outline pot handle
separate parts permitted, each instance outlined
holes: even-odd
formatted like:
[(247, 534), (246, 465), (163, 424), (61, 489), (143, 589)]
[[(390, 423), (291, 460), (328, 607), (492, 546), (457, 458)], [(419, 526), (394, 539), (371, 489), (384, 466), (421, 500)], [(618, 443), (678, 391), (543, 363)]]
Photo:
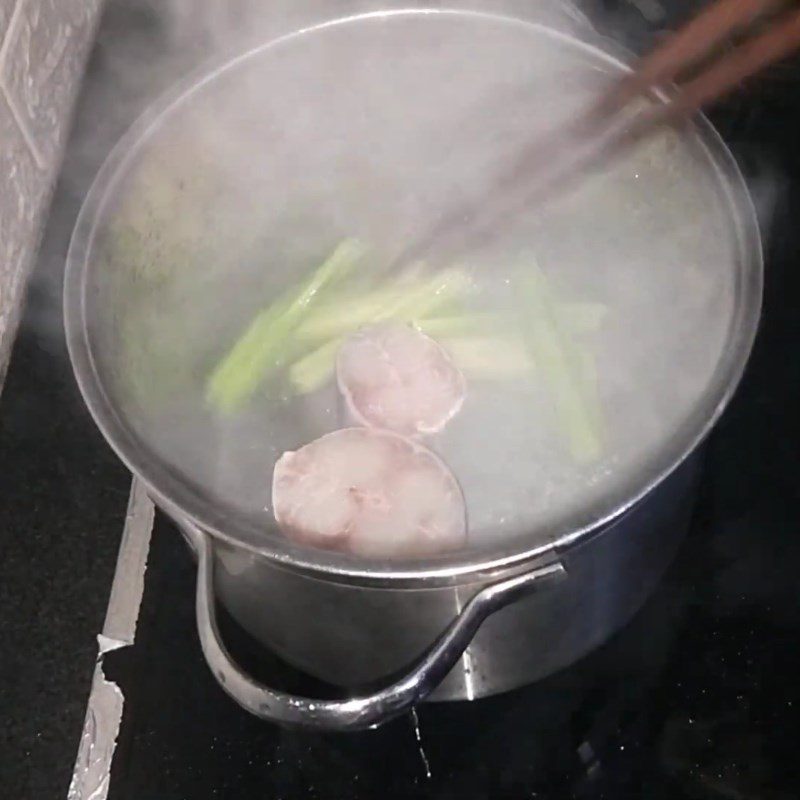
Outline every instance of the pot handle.
[(202, 650), (209, 666), (223, 690), (242, 707), (260, 718), (281, 724), (330, 731), (352, 731), (375, 727), (402, 713), (425, 698), (446, 676), (468, 645), (485, 619), (494, 612), (535, 590), (544, 579), (566, 575), (563, 565), (557, 562), (497, 582), (482, 589), (465, 605), (460, 613), (426, 652), (402, 678), (375, 692), (342, 700), (319, 700), (297, 696), (274, 690), (252, 679), (233, 661), (220, 637), (216, 619), (213, 582), (214, 562), (213, 544), (209, 535), (192, 526), (189, 533), (198, 555), (198, 576), (196, 598), (196, 616)]

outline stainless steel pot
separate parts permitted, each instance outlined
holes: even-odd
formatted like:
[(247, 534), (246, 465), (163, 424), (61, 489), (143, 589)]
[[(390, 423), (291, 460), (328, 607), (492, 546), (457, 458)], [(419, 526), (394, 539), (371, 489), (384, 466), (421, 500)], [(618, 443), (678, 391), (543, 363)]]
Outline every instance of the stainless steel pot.
[[(208, 663), (222, 687), (249, 711), (273, 721), (332, 729), (359, 729), (382, 723), (426, 697), (436, 700), (474, 699), (504, 691), (535, 681), (577, 660), (622, 626), (640, 607), (672, 559), (688, 525), (698, 458), (688, 461), (628, 512), (564, 553), (555, 548), (520, 567), (470, 577), (454, 586), (398, 588), (339, 583), (288, 571), (239, 548), (213, 543), (213, 539), (185, 521), (180, 525), (199, 555), (197, 611), (201, 641)], [(255, 683), (232, 662), (219, 636), (214, 615), (215, 594), (246, 629), (289, 662), (326, 681), (345, 687), (385, 684), (380, 690), (333, 702), (288, 696)]]
[[(644, 460), (631, 465), (626, 481), (536, 531), (426, 561), (376, 562), (299, 547), (267, 529), (258, 481), (251, 490), (247, 446), (236, 451), (244, 463), (231, 481), (221, 431), (188, 406), (155, 415), (150, 396), (176, 386), (186, 395), (195, 377), (177, 370), (145, 373), (146, 380), (133, 381), (142, 352), (127, 349), (146, 324), (127, 312), (138, 303), (160, 325), (202, 317), (203, 330), (178, 331), (189, 342), (212, 330), (236, 298), (223, 297), (216, 314), (197, 312), (203, 305), (159, 307), (167, 270), (185, 251), (167, 248), (152, 220), (181, 206), (184, 191), (199, 196), (206, 190), (202, 159), (209, 153), (226, 153), (232, 131), (258, 131), (258, 146), (247, 154), (248, 180), (260, 170), (259, 155), (273, 129), (268, 112), (246, 99), (268, 86), (291, 99), (286, 82), (312, 86), (298, 114), (305, 132), (325, 88), (313, 89), (322, 69), (360, 70), (356, 56), (375, 69), (410, 48), (426, 46), (462, 59), (463, 43), (484, 56), (497, 47), (566, 48), (593, 72), (614, 75), (626, 67), (603, 50), (534, 24), (474, 12), (419, 10), (365, 15), (330, 23), (260, 46), (177, 88), (134, 125), (103, 166), (87, 198), (71, 244), (65, 286), (65, 318), (71, 358), (84, 397), (102, 431), (123, 460), (145, 482), (157, 503), (178, 522), (198, 556), (197, 620), (204, 653), (221, 686), (239, 703), (264, 719), (328, 729), (355, 729), (377, 725), (423, 699), (473, 699), (531, 682), (576, 660), (625, 623), (642, 603), (670, 561), (686, 528), (701, 442), (722, 411), (743, 370), (757, 327), (761, 293), (761, 251), (755, 215), (733, 159), (705, 119), (683, 134), (696, 150), (699, 168), (718, 201), (731, 250), (729, 319), (708, 383), (674, 431)], [(352, 693), (340, 703), (288, 696), (253, 681), (232, 661), (220, 639), (213, 613), (216, 596), (245, 628), (289, 662)], [(185, 236), (203, 242), (202, 259), (192, 250), (190, 299), (221, 291), (212, 270), (231, 245), (214, 241), (257, 204), (256, 183), (231, 194), (208, 206), (214, 211)], [(301, 176), (289, 186), (263, 194), (268, 216), (280, 214), (290, 193), (318, 200), (319, 186)], [(159, 174), (186, 155), (176, 128), (205, 139), (187, 168), (166, 191)], [(109, 257), (104, 248), (109, 236), (120, 242), (120, 208), (148, 230)], [(155, 143), (161, 143), (146, 196), (162, 200), (158, 209), (130, 207), (144, 191), (138, 177)], [(334, 161), (335, 180), (346, 180), (360, 165)], [(361, 211), (374, 207), (376, 186), (352, 188), (368, 199)], [(156, 328), (160, 344), (171, 345), (173, 328)], [(185, 233), (186, 215), (177, 213), (170, 224)], [(363, 692), (357, 687), (378, 684), (383, 689)], [(280, 450), (282, 429), (273, 431)]]

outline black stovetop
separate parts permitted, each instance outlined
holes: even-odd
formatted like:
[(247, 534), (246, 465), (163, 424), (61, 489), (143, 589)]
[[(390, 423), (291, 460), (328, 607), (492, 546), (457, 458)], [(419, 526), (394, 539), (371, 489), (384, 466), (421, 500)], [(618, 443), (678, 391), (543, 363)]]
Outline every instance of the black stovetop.
[[(741, 163), (759, 203), (765, 228), (767, 273), (764, 318), (752, 360), (740, 390), (709, 443), (701, 490), (690, 534), (656, 593), (627, 627), (583, 661), (531, 687), (480, 702), (423, 706), (418, 713), (419, 740), (410, 716), (361, 734), (324, 735), (279, 729), (249, 716), (221, 693), (200, 654), (193, 614), (194, 564), (182, 540), (166, 519), (156, 519), (135, 646), (105, 655), (105, 676), (118, 682), (125, 696), (123, 720), (111, 774), (109, 800), (426, 797), (437, 798), (601, 798), (789, 800), (800, 795), (800, 769), (794, 746), (800, 739), (800, 568), (799, 505), (800, 310), (800, 65), (776, 67), (758, 87), (719, 108), (712, 116)], [(105, 15), (0, 409), (0, 629), (1, 795), (20, 800), (65, 797), (76, 750), (127, 498), (129, 478), (100, 440), (74, 390), (57, 319), (59, 274), (72, 224), (90, 175), (102, 156), (95, 148), (99, 131), (107, 149), (142, 104), (186, 65), (165, 61), (152, 4), (112, 1)], [(310, 692), (317, 689), (254, 645), (230, 620), (223, 619), (225, 638), (246, 666), (273, 683)], [(114, 49), (123, 45), (154, 64), (146, 84), (114, 71)], [(116, 116), (104, 112), (110, 97), (132, 99)], [(632, 44), (650, 39), (654, 30), (639, 19)], [(634, 12), (618, 8), (615, 20)]]
[[(738, 462), (738, 448), (719, 435), (712, 445), (707, 474), (690, 536), (655, 594), (633, 621), (607, 644), (571, 668), (527, 688), (478, 702), (428, 705), (377, 730), (355, 734), (324, 735), (279, 728), (250, 717), (221, 692), (205, 664), (196, 635), (193, 609), (194, 563), (179, 534), (164, 517), (156, 523), (135, 646), (105, 655), (105, 676), (118, 682), (126, 697), (122, 729), (111, 773), (110, 800), (201, 798), (351, 798), (641, 798), (675, 800), (686, 798), (794, 798), (800, 777), (794, 750), (798, 733), (796, 678), (800, 665), (796, 644), (799, 627), (787, 604), (795, 604), (793, 579), (779, 563), (785, 558), (787, 527), (777, 524), (767, 531), (749, 511), (733, 516), (719, 509), (734, 506), (728, 493), (741, 470), (719, 468), (721, 461)], [(227, 618), (222, 633), (237, 660), (270, 684), (313, 695), (318, 688), (268, 656)]]

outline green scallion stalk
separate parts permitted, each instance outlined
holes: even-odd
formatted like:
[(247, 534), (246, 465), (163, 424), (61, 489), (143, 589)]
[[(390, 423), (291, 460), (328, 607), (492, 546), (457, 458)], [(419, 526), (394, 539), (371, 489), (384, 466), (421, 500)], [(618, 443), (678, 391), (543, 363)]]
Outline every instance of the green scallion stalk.
[[(406, 322), (429, 314), (447, 306), (461, 298), (471, 284), (469, 277), (461, 269), (452, 269), (442, 271), (428, 280), (416, 282), (401, 292), (395, 287), (385, 290), (384, 303), (376, 302), (377, 293), (371, 293), (371, 298), (360, 307), (371, 309), (370, 318), (359, 317), (350, 310), (360, 301), (351, 299), (348, 305), (342, 300), (341, 324), (332, 324), (336, 318), (327, 310), (324, 325), (316, 326), (316, 332), (336, 330), (341, 334), (324, 343), (289, 366), (289, 381), (298, 393), (304, 394), (320, 388), (331, 376), (334, 370), (336, 353), (345, 336), (362, 325), (393, 319)], [(314, 319), (310, 318), (304, 325), (306, 335), (310, 337), (309, 330), (315, 330)]]
[(341, 281), (352, 272), (364, 254), (364, 247), (355, 240), (347, 240), (336, 248), (331, 255), (298, 290), (285, 295), (259, 314), (210, 376), (207, 385), (206, 396), (208, 401), (222, 412), (230, 413), (246, 401), (264, 380), (283, 365), (286, 355), (288, 338), (307, 315), (311, 306), (318, 301), (323, 290)]
[(520, 282), (522, 289), (520, 300), (525, 305), (519, 310), (531, 356), (542, 374), (554, 398), (558, 418), (568, 440), (571, 454), (579, 463), (587, 463), (598, 459), (603, 451), (599, 429), (600, 411), (596, 398), (586, 387), (586, 370), (578, 349), (563, 330), (549, 284), (542, 270), (535, 263), (527, 268)]

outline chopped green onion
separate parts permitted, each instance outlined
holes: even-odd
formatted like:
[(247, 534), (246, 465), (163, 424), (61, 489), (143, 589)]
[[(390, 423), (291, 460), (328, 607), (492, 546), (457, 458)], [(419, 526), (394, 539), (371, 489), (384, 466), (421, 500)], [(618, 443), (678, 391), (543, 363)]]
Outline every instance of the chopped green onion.
[(570, 450), (574, 458), (581, 463), (593, 462), (601, 455), (602, 449), (599, 427), (600, 411), (597, 399), (587, 390), (585, 364), (581, 363), (579, 351), (563, 331), (549, 284), (542, 270), (534, 263), (525, 273), (521, 281), (523, 292), (521, 299), (524, 303), (520, 314), (527, 337), (528, 346), (535, 363), (541, 370), (553, 396), (557, 414), (569, 442)]
[(413, 282), (412, 286), (401, 291), (396, 285), (388, 289), (371, 293), (365, 298), (357, 298), (350, 301), (350, 305), (345, 305), (343, 300), (341, 312), (324, 310), (319, 318), (315, 312), (297, 331), (298, 335), (310, 339), (320, 335), (323, 331), (329, 334), (335, 331), (339, 334), (331, 341), (327, 341), (291, 365), (289, 369), (289, 381), (298, 393), (307, 393), (320, 388), (333, 373), (335, 362), (336, 352), (345, 335), (363, 325), (393, 319), (406, 322), (445, 307), (463, 295), (471, 283), (466, 273), (456, 268), (443, 271), (424, 281)]
[(290, 384), (298, 394), (307, 394), (315, 391), (322, 387), (330, 378), (334, 370), (337, 352), (343, 341), (342, 336), (331, 340), (292, 364), (288, 371)]
[(363, 255), (365, 249), (355, 240), (347, 240), (338, 246), (331, 255), (296, 293), (288, 293), (260, 313), (210, 376), (207, 386), (207, 399), (223, 412), (232, 412), (253, 393), (266, 377), (280, 367), (285, 360), (287, 340), (306, 315), (309, 307), (317, 300), (320, 292), (330, 284), (341, 280), (351, 273)]
[(507, 324), (498, 314), (488, 313), (467, 313), (458, 315), (437, 317), (430, 317), (414, 320), (414, 325), (425, 334), (434, 338), (445, 337), (478, 336), (488, 335), (507, 328)]
[(523, 378), (533, 370), (534, 364), (523, 342), (519, 338), (499, 336), (495, 337), (455, 337), (440, 339), (440, 343), (452, 358), (453, 362), (465, 376), (480, 380), (502, 380)]

